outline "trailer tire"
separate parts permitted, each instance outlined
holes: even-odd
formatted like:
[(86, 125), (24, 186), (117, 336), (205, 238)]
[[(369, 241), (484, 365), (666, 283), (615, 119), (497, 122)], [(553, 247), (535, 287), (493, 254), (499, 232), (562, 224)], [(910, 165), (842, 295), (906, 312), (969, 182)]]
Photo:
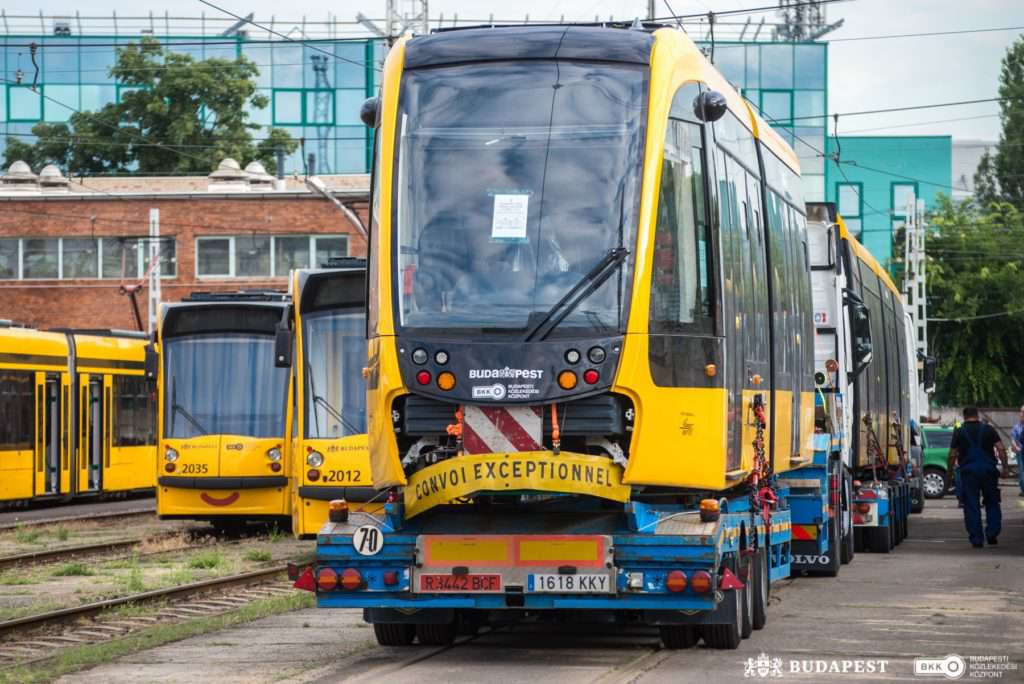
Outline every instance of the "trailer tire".
[(736, 602), (734, 614), (735, 618), (731, 624), (704, 625), (702, 629), (702, 635), (706, 645), (710, 648), (718, 650), (733, 650), (738, 648), (742, 639), (740, 622), (743, 608), (742, 603), (741, 591), (733, 589), (726, 592), (726, 600), (732, 600)]
[(838, 515), (835, 515), (830, 518), (830, 527), (829, 531), (830, 541), (830, 548), (826, 555), (829, 559), (828, 565), (814, 573), (826, 577), (836, 577), (839, 573), (841, 565), (840, 534), (840, 523)]
[(769, 561), (766, 549), (758, 549), (754, 556), (754, 571), (752, 584), (753, 594), (753, 607), (751, 623), (754, 630), (763, 629), (767, 622), (768, 593), (769, 579), (768, 565)]
[(700, 634), (697, 626), (693, 625), (665, 625), (660, 627), (660, 637), (665, 648), (671, 650), (676, 650), (692, 648), (700, 641)]
[(753, 579), (755, 571), (753, 565), (755, 557), (751, 554), (745, 554), (745, 567), (740, 567), (739, 575), (744, 583), (744, 587), (740, 590), (742, 595), (741, 598), (740, 633), (742, 638), (749, 638), (753, 630), (754, 594)]
[(415, 630), (416, 636), (422, 645), (437, 646), (447, 646), (452, 644), (456, 636), (456, 625), (453, 621), (449, 623), (435, 624), (415, 624)]
[(856, 551), (855, 530), (853, 523), (852, 502), (852, 477), (847, 473), (843, 479), (843, 489), (840, 501), (844, 521), (841, 532), (842, 537), (840, 559), (841, 564), (849, 564), (853, 559)]
[(414, 624), (402, 623), (374, 623), (373, 628), (377, 643), (382, 646), (408, 646), (412, 643), (416, 635), (416, 630)]

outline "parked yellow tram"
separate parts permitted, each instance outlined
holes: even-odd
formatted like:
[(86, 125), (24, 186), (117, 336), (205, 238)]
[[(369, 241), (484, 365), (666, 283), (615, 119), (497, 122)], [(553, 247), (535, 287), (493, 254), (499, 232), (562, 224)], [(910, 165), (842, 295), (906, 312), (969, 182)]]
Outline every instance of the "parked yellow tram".
[(0, 328), (0, 503), (14, 504), (89, 496), (108, 496), (151, 490), (155, 485), (156, 423), (155, 384), (144, 376), (145, 334), (107, 330), (85, 331), (66, 330), (45, 332), (32, 329), (7, 326)]
[(365, 310), (366, 292), (365, 259), (334, 259), (327, 268), (293, 271), (291, 287), (295, 319), (294, 369), (293, 376), (296, 412), (292, 437), (293, 468), (292, 529), (297, 536), (314, 536), (328, 519), (328, 502), (339, 499), (354, 508), (380, 509), (384, 504), (371, 501), (378, 495), (371, 482), (366, 432), (366, 393), (362, 370), (366, 363)]
[(224, 294), (196, 293), (185, 301), (163, 305), (158, 331), (159, 444), (158, 453), (157, 508), (159, 517), (207, 520), (222, 528), (236, 528), (250, 521), (287, 522), (290, 515), (288, 427), (291, 421), (289, 371), (277, 365), (275, 343), (279, 331), (290, 327), (291, 308), (289, 295), (278, 292), (245, 292)]

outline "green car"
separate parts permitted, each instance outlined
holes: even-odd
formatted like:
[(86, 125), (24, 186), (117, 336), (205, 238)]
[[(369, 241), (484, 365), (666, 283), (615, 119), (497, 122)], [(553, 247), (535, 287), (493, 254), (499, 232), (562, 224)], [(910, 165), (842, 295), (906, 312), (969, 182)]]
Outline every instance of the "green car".
[(947, 473), (948, 455), (954, 431), (952, 427), (924, 424), (922, 428), (923, 466), (924, 473), (923, 480), (924, 497), (933, 499), (942, 498), (948, 493), (952, 493), (954, 486), (953, 477)]

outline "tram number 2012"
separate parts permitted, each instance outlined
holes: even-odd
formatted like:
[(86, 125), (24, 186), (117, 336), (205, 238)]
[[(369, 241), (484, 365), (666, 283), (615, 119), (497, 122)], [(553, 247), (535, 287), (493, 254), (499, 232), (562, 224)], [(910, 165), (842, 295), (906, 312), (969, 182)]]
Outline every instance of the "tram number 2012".
[(361, 482), (361, 472), (358, 470), (330, 470), (323, 473), (323, 482), (344, 483), (357, 483)]
[(182, 474), (208, 474), (209, 471), (208, 464), (202, 463), (204, 464), (182, 464)]

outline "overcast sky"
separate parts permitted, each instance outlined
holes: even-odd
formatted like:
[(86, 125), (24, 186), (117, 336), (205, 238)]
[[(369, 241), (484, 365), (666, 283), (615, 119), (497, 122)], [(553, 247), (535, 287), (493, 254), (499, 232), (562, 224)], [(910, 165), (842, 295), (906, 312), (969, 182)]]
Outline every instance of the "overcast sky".
[[(1007, 48), (1024, 30), (959, 35), (832, 42), (829, 49), (829, 108), (832, 113), (996, 97), (1000, 62)], [(845, 20), (842, 27), (827, 36), (827, 40), (894, 34), (1005, 27), (1024, 27), (1024, 2), (1014, 0), (851, 0), (827, 5), (828, 21)], [(994, 103), (938, 108), (901, 113), (840, 118), (840, 135), (888, 126), (865, 134), (950, 134), (959, 139), (995, 139), (999, 134), (998, 106)], [(495, 0), (430, 0), (430, 16), (485, 18), (492, 13), (497, 18), (540, 18), (593, 20), (595, 14), (625, 18), (646, 15), (647, 0), (531, 0), (514, 2)], [(74, 13), (97, 15), (116, 10), (119, 15), (163, 14), (165, 10), (179, 16), (217, 13), (195, 0), (106, 0), (84, 7), (76, 0), (50, 0), (31, 5), (25, 0), (17, 0), (6, 8), (7, 14), (49, 14)], [(211, 0), (237, 14), (255, 13), (257, 21), (277, 14), (277, 19), (298, 20), (303, 13), (312, 20), (324, 20), (330, 13), (341, 18), (353, 17), (358, 11), (370, 16), (383, 16), (384, 0), (339, 3), (335, 0), (313, 0), (283, 5), (273, 0)], [(775, 0), (668, 0), (675, 12), (683, 14), (774, 5)], [(665, 0), (658, 0), (657, 15), (669, 14)], [(966, 117), (970, 119), (935, 123), (922, 123)], [(758, 13), (755, 17), (775, 18), (774, 13)]]

